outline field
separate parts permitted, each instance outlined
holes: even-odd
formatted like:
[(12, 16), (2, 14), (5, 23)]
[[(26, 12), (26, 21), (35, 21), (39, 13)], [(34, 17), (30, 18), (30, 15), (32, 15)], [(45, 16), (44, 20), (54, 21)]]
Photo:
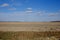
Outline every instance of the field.
[(0, 22), (0, 40), (60, 40), (59, 37), (60, 39), (60, 22)]

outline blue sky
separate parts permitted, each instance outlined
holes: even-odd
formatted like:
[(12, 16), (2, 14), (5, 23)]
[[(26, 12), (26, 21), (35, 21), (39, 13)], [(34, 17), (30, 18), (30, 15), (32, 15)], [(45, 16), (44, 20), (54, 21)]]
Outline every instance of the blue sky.
[(53, 21), (60, 20), (60, 0), (0, 0), (0, 21), (16, 21), (27, 22), (25, 21), (30, 22), (40, 22), (49, 21)]

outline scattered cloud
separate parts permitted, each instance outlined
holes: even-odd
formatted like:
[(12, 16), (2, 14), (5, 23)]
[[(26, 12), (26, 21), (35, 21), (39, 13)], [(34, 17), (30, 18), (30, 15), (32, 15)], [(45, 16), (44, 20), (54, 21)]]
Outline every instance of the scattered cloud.
[(15, 3), (12, 5), (17, 6), (22, 6), (24, 4), (20, 3)]
[(30, 10), (27, 10), (26, 13), (32, 13), (34, 11)]
[(32, 11), (33, 13), (32, 8), (27, 8), (26, 13), (32, 13)]
[(40, 11), (37, 13), (42, 13)]
[(7, 10), (16, 10), (16, 8), (10, 8)]
[(40, 16), (42, 14), (41, 11), (38, 11), (37, 14), (37, 16)]
[(6, 7), (10, 5), (7, 3), (5, 3), (0, 6), (2, 7)]
[(27, 10), (32, 10), (32, 8), (27, 8)]
[(50, 17), (54, 16), (58, 16), (58, 13), (50, 13), (49, 15)]
[(23, 11), (15, 11), (17, 12), (13, 12), (8, 15), (12, 16), (23, 16), (28, 15)]
[[(51, 20), (55, 20), (57, 19), (58, 21), (59, 19), (56, 18), (58, 18), (57, 15), (58, 17), (58, 12), (54, 13), (48, 13), (50, 12), (46, 13), (43, 12), (45, 11), (35, 11), (31, 13), (26, 14), (28, 13), (24, 11), (15, 11), (17, 12), (5, 13), (0, 13), (0, 18), (2, 21), (5, 17), (5, 19), (9, 20), (13, 19), (11, 20), (17, 20), (15, 19), (23, 21), (22, 20), (27, 20), (31, 19), (32, 20), (37, 19), (38, 20), (44, 19), (42, 20), (46, 19), (47, 21), (47, 19)], [(41, 12), (42, 12), (44, 13), (42, 14)], [(41, 13), (42, 15), (41, 17)], [(3, 19), (2, 20), (2, 18), (3, 18)], [(27, 19), (25, 19), (25, 18), (26, 18)], [(42, 19), (40, 19), (40, 18), (41, 18)], [(50, 19), (50, 18), (51, 18), (52, 19)], [(54, 18), (55, 18), (55, 19), (54, 19)]]

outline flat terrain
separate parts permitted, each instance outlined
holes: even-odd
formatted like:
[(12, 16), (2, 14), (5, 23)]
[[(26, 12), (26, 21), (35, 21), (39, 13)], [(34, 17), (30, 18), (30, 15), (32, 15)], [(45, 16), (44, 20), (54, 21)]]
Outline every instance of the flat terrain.
[(0, 31), (60, 31), (60, 22), (0, 22)]
[(0, 22), (0, 40), (59, 40), (60, 36), (60, 22)]

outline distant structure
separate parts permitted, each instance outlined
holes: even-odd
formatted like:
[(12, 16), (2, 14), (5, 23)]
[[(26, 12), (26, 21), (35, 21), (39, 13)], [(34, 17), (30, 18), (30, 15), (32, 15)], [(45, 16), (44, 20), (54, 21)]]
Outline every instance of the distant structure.
[(50, 21), (53, 22), (60, 22), (60, 21)]

